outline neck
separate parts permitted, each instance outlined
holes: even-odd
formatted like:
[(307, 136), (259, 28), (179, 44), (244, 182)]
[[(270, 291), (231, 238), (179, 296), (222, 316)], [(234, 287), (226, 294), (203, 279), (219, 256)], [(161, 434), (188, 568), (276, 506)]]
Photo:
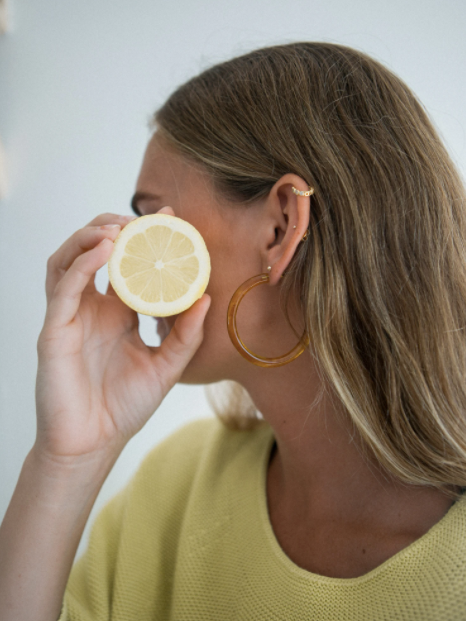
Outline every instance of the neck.
[(431, 525), (432, 517), (425, 518), (436, 502), (435, 516), (441, 517), (451, 505), (451, 501), (436, 489), (404, 484), (382, 469), (375, 459), (363, 455), (363, 444), (355, 429), (351, 431), (351, 426), (342, 406), (325, 391), (309, 353), (305, 352), (289, 365), (272, 369), (250, 366), (244, 376), (237, 380), (247, 389), (256, 407), (273, 429), (276, 440), (276, 449), (269, 465), (280, 497), (291, 513), (306, 521), (323, 522), (332, 520), (360, 526), (368, 519), (379, 527), (408, 528), (410, 524), (426, 521), (426, 526)]

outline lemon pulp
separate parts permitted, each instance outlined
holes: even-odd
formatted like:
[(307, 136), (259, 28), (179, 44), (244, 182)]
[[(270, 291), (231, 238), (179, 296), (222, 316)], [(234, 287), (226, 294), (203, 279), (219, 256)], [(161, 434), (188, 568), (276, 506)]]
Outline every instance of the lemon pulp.
[(115, 241), (115, 247), (109, 262), (109, 275), (113, 288), (126, 304), (142, 314), (165, 316), (181, 312), (190, 306), (203, 294), (210, 276), (210, 258), (204, 241), (197, 229), (184, 220), (165, 214), (152, 214), (135, 219), (123, 229)]

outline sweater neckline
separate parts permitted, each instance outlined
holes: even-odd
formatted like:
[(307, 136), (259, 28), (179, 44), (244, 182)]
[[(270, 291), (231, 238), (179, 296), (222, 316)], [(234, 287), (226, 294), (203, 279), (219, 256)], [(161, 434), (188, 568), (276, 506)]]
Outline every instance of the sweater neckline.
[(438, 532), (446, 528), (454, 519), (457, 513), (466, 507), (466, 495), (463, 488), (463, 494), (448, 510), (444, 516), (423, 535), (370, 571), (360, 576), (353, 578), (338, 578), (326, 576), (312, 572), (298, 566), (288, 557), (279, 544), (272, 527), (269, 516), (267, 502), (267, 491), (266, 487), (268, 466), (275, 441), (273, 431), (270, 426), (261, 454), (260, 467), (255, 478), (256, 496), (259, 505), (258, 509), (261, 535), (264, 539), (268, 554), (284, 571), (292, 574), (304, 581), (325, 583), (329, 585), (347, 587), (369, 581), (395, 567), (407, 557), (411, 555), (420, 548), (428, 546)]

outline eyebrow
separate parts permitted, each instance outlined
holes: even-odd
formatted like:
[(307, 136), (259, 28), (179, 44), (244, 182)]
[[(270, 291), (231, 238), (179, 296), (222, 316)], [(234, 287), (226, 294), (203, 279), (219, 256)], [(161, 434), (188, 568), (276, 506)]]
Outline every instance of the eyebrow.
[(153, 200), (159, 198), (158, 196), (149, 193), (137, 191), (134, 195), (131, 200), (130, 205), (133, 212), (138, 216), (142, 215), (137, 205), (139, 201), (144, 200)]

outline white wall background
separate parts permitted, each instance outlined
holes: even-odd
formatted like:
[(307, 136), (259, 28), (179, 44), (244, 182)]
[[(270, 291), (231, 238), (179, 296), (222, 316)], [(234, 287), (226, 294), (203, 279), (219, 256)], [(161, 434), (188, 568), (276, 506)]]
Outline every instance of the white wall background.
[[(0, 36), (0, 137), (5, 149), (9, 191), (0, 204), (0, 520), (6, 510), (24, 459), (35, 438), (34, 388), (36, 368), (36, 343), (45, 312), (44, 278), (47, 257), (70, 235), (101, 212), (130, 213), (129, 203), (148, 136), (147, 118), (177, 85), (209, 65), (260, 46), (302, 40), (323, 40), (357, 47), (383, 62), (407, 82), (425, 104), (461, 171), (466, 172), (466, 3), (462, 0), (313, 0), (180, 0), (173, 2), (158, 0), (82, 0), (78, 2), (59, 0), (10, 0), (10, 32)], [(187, 420), (211, 415), (201, 386), (176, 386), (140, 433), (126, 447), (101, 490), (77, 553), (84, 551), (90, 525), (101, 505), (130, 478), (146, 451)], [(141, 326), (147, 343), (158, 344), (152, 319)], [(98, 282), (104, 287), (105, 275), (101, 269)]]

